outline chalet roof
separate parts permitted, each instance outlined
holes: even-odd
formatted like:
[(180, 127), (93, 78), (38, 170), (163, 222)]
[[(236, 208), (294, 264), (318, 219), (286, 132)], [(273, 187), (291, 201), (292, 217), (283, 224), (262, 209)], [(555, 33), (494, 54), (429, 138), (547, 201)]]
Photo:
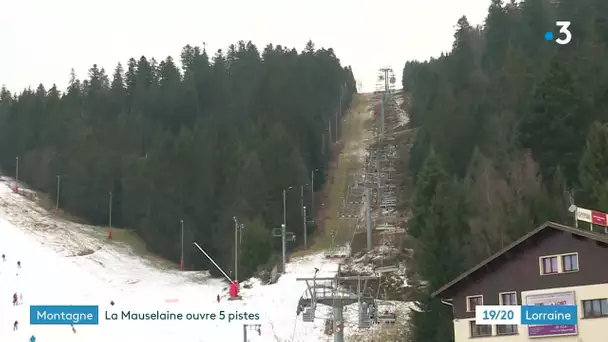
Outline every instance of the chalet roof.
[(450, 282), (440, 288), (431, 295), (436, 297), (475, 272), (496, 259), (505, 253), (533, 236), (546, 229), (554, 229), (573, 234), (603, 243), (608, 244), (608, 234), (597, 233), (568, 226), (552, 222), (545, 222), (545, 223), (533, 230), (499, 251), (468, 270)]

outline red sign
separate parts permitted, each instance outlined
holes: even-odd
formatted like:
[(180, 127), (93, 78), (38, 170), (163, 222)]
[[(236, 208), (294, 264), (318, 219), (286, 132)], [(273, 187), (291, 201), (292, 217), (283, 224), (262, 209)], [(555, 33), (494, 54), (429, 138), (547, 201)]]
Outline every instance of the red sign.
[(605, 227), (608, 226), (607, 221), (607, 214), (605, 213), (594, 211), (592, 211), (592, 224), (596, 225), (600, 225)]

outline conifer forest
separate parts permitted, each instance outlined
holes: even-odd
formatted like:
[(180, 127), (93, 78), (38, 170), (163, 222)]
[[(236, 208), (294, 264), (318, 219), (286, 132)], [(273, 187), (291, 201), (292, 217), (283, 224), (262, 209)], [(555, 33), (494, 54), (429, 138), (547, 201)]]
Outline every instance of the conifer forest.
[[(468, 269), (547, 220), (573, 226), (573, 218), (568, 209), (572, 199), (578, 206), (608, 212), (608, 2), (601, 0), (532, 0), (504, 2), (492, 0), (484, 24), (474, 28), (464, 16), (458, 21), (451, 51), (426, 62), (411, 61), (405, 64), (402, 83), (409, 97), (407, 107), (415, 137), (402, 147), (403, 163), (409, 173), (404, 192), (411, 197), (412, 216), (406, 229), (416, 243), (409, 269), (424, 281), (418, 309), (411, 313), (411, 340), (418, 342), (445, 342), (454, 340), (451, 308), (429, 295)], [(571, 21), (572, 41), (567, 46), (544, 40), (544, 32), (552, 30), (558, 34), (557, 20)]]
[[(352, 69), (342, 64), (331, 48), (317, 49), (311, 40), (302, 51), (270, 43), (261, 52), (253, 43), (241, 41), (210, 56), (205, 49), (188, 45), (181, 51), (180, 60), (137, 57), (110, 69), (94, 64), (86, 75), (71, 74), (70, 84), (28, 89), (15, 93), (0, 89), (0, 170), (12, 177), (19, 162), (19, 180), (59, 201), (61, 209), (92, 224), (108, 226), (110, 201), (113, 227), (134, 229), (151, 252), (178, 263), (182, 245), (180, 231), (183, 220), (186, 269), (215, 269), (189, 242), (196, 241), (229, 271), (234, 260), (235, 217), (245, 226), (239, 256), (239, 279), (251, 276), (257, 269), (281, 259), (281, 243), (271, 232), (283, 224), (284, 189), (287, 226), (302, 226), (300, 186), (304, 186), (304, 203), (316, 203), (307, 220), (316, 223), (321, 200), (312, 199), (328, 182), (328, 172), (341, 133), (334, 130), (358, 93)], [(409, 284), (416, 288), (416, 309), (411, 311), (404, 340), (415, 342), (454, 342), (452, 309), (430, 294), (470, 268), (546, 221), (573, 225), (571, 204), (608, 213), (608, 0), (490, 0), (485, 22), (475, 26), (464, 16), (457, 20), (452, 49), (426, 61), (403, 61), (403, 106), (409, 118), (407, 139), (399, 144), (399, 212), (408, 216), (405, 248), (413, 250), (407, 262)], [(571, 41), (564, 46), (544, 39), (546, 30), (559, 34), (556, 21), (570, 21)], [(300, 235), (288, 248), (298, 248), (303, 240)], [(310, 223), (309, 235), (315, 234), (315, 223)]]
[(228, 270), (233, 263), (234, 217), (243, 225), (238, 278), (249, 276), (281, 251), (280, 239), (273, 238), (271, 231), (283, 223), (283, 190), (291, 186), (296, 190), (287, 192), (287, 223), (301, 227), (300, 186), (306, 184), (305, 201), (310, 204), (313, 171), (315, 191), (323, 186), (332, 143), (336, 138), (327, 131), (338, 119), (336, 113), (346, 111), (356, 87), (351, 68), (342, 66), (332, 49), (317, 49), (310, 41), (301, 52), (279, 45), (268, 45), (261, 51), (253, 43), (241, 41), (210, 56), (205, 49), (188, 45), (182, 49), (179, 63), (170, 57), (160, 61), (146, 57), (133, 58), (109, 71), (95, 64), (83, 78), (73, 72), (66, 92), (60, 84), (47, 89), (43, 85), (13, 95), (4, 87), (0, 95), (0, 164), (5, 174), (14, 175), (19, 162), (19, 180), (55, 199), (59, 188), (60, 209), (93, 224), (109, 226), (109, 200), (112, 204), (112, 227), (135, 229), (151, 252), (179, 264), (181, 256), (181, 220), (184, 227), (185, 269), (216, 269), (190, 243), (195, 240)]

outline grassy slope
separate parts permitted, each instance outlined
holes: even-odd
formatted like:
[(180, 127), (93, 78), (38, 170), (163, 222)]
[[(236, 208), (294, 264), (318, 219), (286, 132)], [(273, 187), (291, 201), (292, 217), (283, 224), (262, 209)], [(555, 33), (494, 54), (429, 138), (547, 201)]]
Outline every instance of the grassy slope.
[[(328, 249), (332, 241), (332, 232), (337, 232), (336, 243), (343, 244), (351, 239), (350, 221), (339, 219), (343, 199), (348, 188), (349, 174), (359, 167), (359, 162), (354, 155), (361, 145), (364, 131), (372, 125), (365, 115), (372, 100), (372, 93), (356, 94), (351, 110), (346, 114), (341, 129), (341, 142), (334, 146), (343, 146), (343, 148), (331, 165), (328, 180), (322, 192), (322, 201), (324, 208), (317, 213), (320, 228), (312, 239), (312, 243), (307, 251), (295, 251), (291, 256), (302, 256), (310, 253)], [(180, 266), (149, 253), (144, 242), (133, 230), (113, 228), (112, 233), (112, 240), (107, 240), (108, 243), (114, 243), (125, 244), (135, 253), (146, 258), (162, 268), (172, 268)], [(76, 223), (87, 224), (82, 220), (60, 210), (55, 212), (54, 203), (44, 194), (39, 193), (39, 204), (60, 219)], [(108, 236), (109, 227), (92, 227), (97, 231), (100, 239)]]
[(342, 244), (351, 239), (350, 221), (339, 219), (342, 203), (348, 187), (349, 174), (360, 166), (357, 157), (353, 155), (360, 147), (363, 140), (365, 130), (371, 126), (371, 121), (366, 119), (366, 113), (373, 97), (368, 93), (356, 95), (352, 109), (348, 112), (342, 125), (342, 138), (343, 148), (336, 161), (333, 162), (330, 170), (328, 180), (323, 191), (324, 209), (317, 214), (320, 226), (317, 234), (313, 239), (312, 245), (305, 251), (301, 250), (294, 252), (291, 256), (301, 256), (329, 248), (332, 241), (332, 232), (337, 232), (336, 243)]

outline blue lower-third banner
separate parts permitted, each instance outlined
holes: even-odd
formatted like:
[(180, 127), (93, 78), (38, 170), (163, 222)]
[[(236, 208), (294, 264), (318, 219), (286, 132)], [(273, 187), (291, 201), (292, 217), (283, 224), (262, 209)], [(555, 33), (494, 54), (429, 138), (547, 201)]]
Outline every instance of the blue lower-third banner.
[(577, 324), (578, 316), (578, 310), (576, 305), (525, 305), (521, 306), (509, 305), (489, 305), (485, 306), (476, 306), (475, 311), (475, 320), (476, 324), (486, 325), (499, 324), (515, 324), (545, 326), (567, 326), (570, 330)]
[(525, 305), (521, 307), (521, 324), (530, 325), (576, 325), (578, 318), (578, 311), (576, 305)]
[(70, 306), (50, 305), (48, 306), (30, 306), (30, 324), (35, 325), (95, 325), (99, 324), (99, 306), (80, 306), (76, 305)]

